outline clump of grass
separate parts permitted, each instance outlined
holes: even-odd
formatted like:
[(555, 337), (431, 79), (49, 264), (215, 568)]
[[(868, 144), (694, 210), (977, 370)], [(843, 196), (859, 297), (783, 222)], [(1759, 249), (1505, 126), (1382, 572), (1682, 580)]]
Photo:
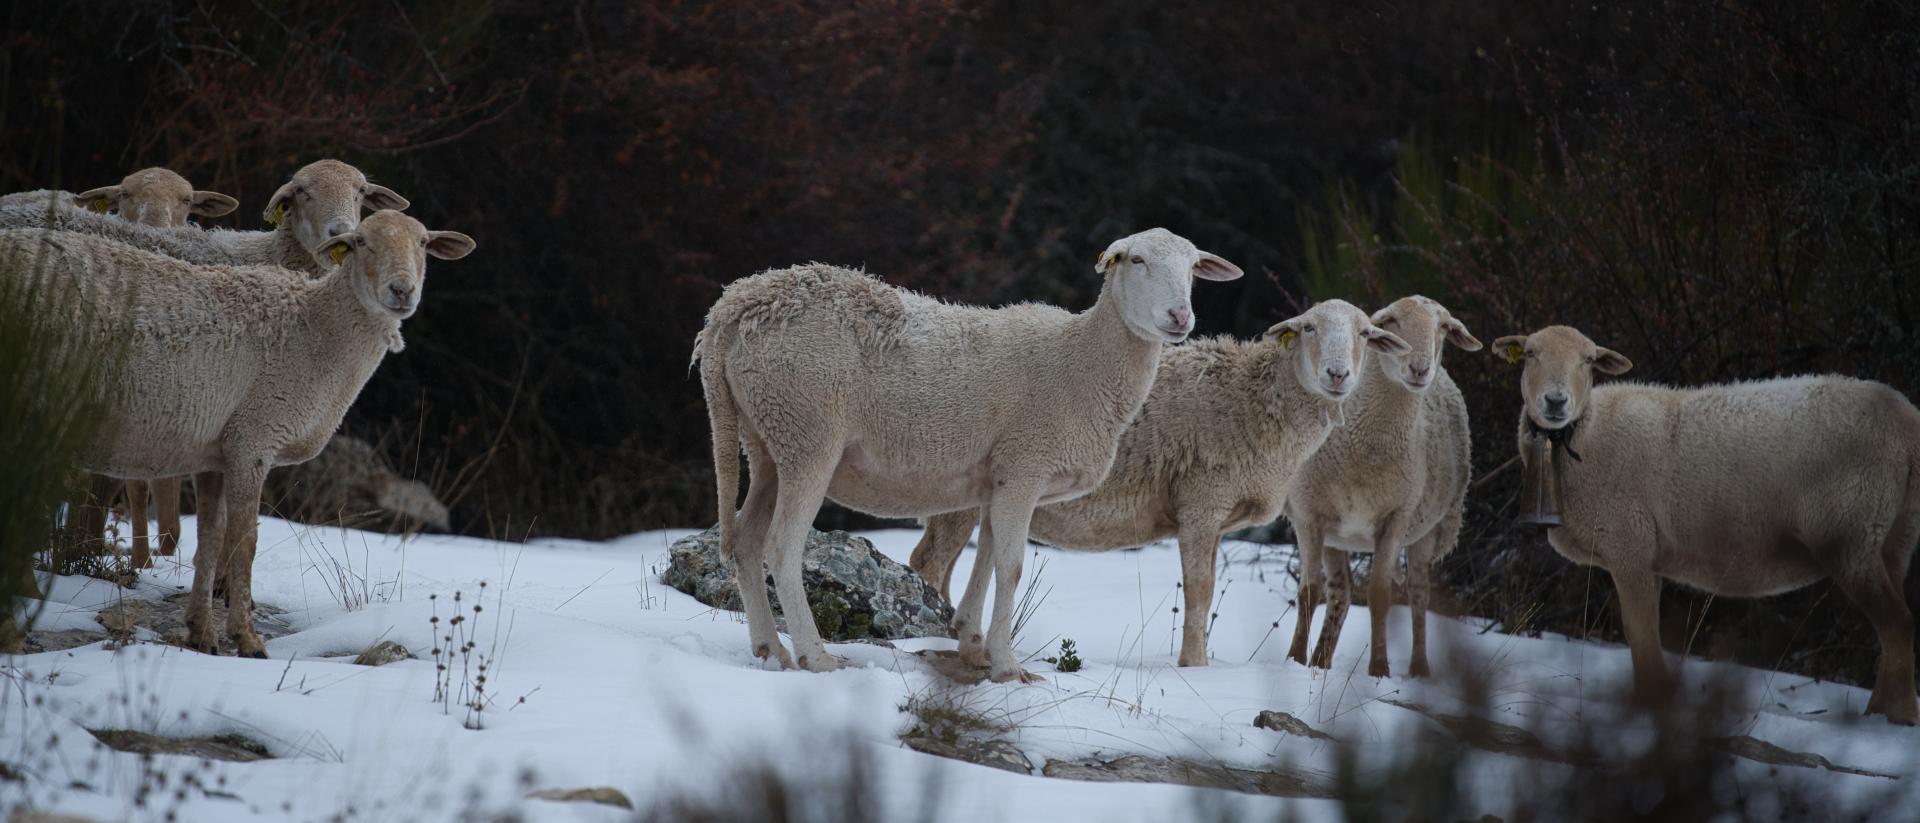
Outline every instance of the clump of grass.
[[(500, 663), (501, 626), (497, 620), (492, 624), (492, 634), (485, 649), (480, 646), (482, 616), (485, 611), (480, 601), (486, 593), (487, 583), (481, 580), (478, 594), (469, 602), (460, 590), (452, 596), (453, 612), (444, 622), (438, 614), (439, 595), (429, 595), (432, 610), (430, 621), (434, 642), (431, 655), (436, 667), (435, 688), (433, 701), (442, 705), (444, 713), (450, 713), (453, 705), (460, 705), (466, 712), (463, 726), (473, 730), (485, 729), (485, 711), (494, 706), (499, 695), (489, 690), (489, 675), (498, 671)], [(515, 699), (509, 708), (523, 704), (538, 688)], [(510, 638), (511, 625), (506, 630)]]
[(1054, 665), (1058, 671), (1065, 673), (1078, 672), (1082, 667), (1083, 661), (1077, 654), (1075, 643), (1071, 638), (1065, 638), (1060, 641), (1060, 654), (1056, 657), (1043, 658), (1045, 661)]

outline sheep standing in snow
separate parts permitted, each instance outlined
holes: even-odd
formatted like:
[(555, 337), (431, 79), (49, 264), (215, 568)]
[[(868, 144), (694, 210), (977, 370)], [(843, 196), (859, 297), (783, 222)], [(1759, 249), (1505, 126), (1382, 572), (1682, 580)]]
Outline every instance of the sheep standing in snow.
[(1829, 577), (1871, 619), (1883, 647), (1868, 711), (1900, 724), (1915, 724), (1914, 622), (1901, 590), (1920, 531), (1920, 412), (1905, 396), (1883, 384), (1827, 374), (1690, 388), (1635, 384), (1592, 386), (1593, 372), (1621, 375), (1633, 364), (1570, 327), (1552, 326), (1528, 335), (1495, 340), (1495, 352), (1524, 365), (1518, 438), (1524, 460), (1530, 439), (1545, 436), (1552, 444), (1548, 461), (1522, 469), (1555, 473), (1561, 488), (1563, 524), (1547, 532), (1552, 548), (1573, 562), (1606, 568), (1615, 583), (1639, 692), (1656, 695), (1669, 686), (1657, 628), (1661, 580), (1671, 579), (1716, 595), (1755, 597), (1783, 593)]
[[(1343, 301), (1331, 300), (1268, 329), (1261, 342), (1208, 339), (1166, 349), (1148, 399), (1122, 440), (1111, 472), (1095, 490), (1079, 498), (1039, 507), (1032, 516), (1031, 535), (1040, 541), (1067, 549), (1101, 551), (1134, 547), (1169, 537), (1178, 537), (1186, 612), (1179, 666), (1204, 666), (1207, 662), (1207, 630), (1219, 538), (1228, 531), (1268, 522), (1277, 517), (1296, 471), (1328, 437), (1341, 413), (1339, 405), (1365, 379), (1368, 350), (1389, 354), (1407, 349), (1400, 337), (1376, 327), (1362, 311)], [(979, 518), (979, 511), (967, 510), (931, 517), (910, 562), (915, 571), (945, 594), (957, 558)]]
[(1351, 599), (1349, 553), (1373, 553), (1369, 596), (1372, 636), (1369, 675), (1382, 678), (1389, 674), (1386, 637), (1393, 573), (1404, 545), (1413, 640), (1409, 675), (1428, 676), (1425, 623), (1432, 565), (1449, 554), (1458, 540), (1470, 470), (1470, 433), (1465, 400), (1441, 363), (1444, 343), (1475, 352), (1483, 346), (1447, 309), (1431, 299), (1414, 296), (1400, 299), (1372, 316), (1372, 322), (1403, 337), (1411, 349), (1374, 358), (1369, 375), (1346, 405), (1346, 421), (1304, 465), (1286, 502), (1286, 515), (1296, 531), (1302, 564), (1299, 606), (1290, 657), (1307, 664), (1307, 634), (1321, 594), (1320, 571), (1324, 566), (1327, 614), (1310, 664), (1329, 669)]
[(269, 468), (310, 459), (321, 450), (382, 358), (401, 344), (400, 325), (419, 305), (427, 256), (456, 260), (470, 252), (474, 241), (460, 233), (431, 231), (399, 212), (383, 211), (320, 245), (320, 252), (339, 265), (322, 279), (268, 266), (225, 267), (190, 264), (99, 237), (41, 230), (0, 230), (0, 258), (19, 263), (0, 268), (11, 277), (42, 277), (54, 288), (79, 293), (76, 305), (111, 308), (80, 316), (79, 339), (100, 339), (117, 327), (133, 332), (128, 355), (104, 388), (122, 428), (82, 454), (82, 468), (116, 477), (145, 479), (193, 474), (199, 505), (199, 533), (192, 597), (186, 611), (189, 647), (212, 653), (219, 650), (209, 611), (215, 575), (224, 562), (230, 636), (242, 656), (265, 657), (264, 646), (250, 624), (251, 574), (262, 485)]
[[(917, 517), (983, 507), (983, 561), (977, 564), (954, 620), (963, 659), (1001, 681), (1026, 677), (1012, 651), (1011, 620), (1029, 522), (1035, 506), (1070, 499), (1092, 490), (1109, 472), (1118, 442), (1149, 393), (1164, 343), (1182, 340), (1192, 330), (1191, 279), (1232, 280), (1241, 270), (1160, 228), (1114, 241), (1094, 266), (1106, 281), (1093, 309), (1079, 315), (1036, 303), (989, 309), (944, 304), (856, 272), (817, 264), (767, 272), (732, 283), (713, 307), (694, 345), (712, 425), (723, 547), (743, 579), (752, 579), (768, 555), (800, 667), (823, 672), (839, 665), (822, 644), (803, 591), (800, 558), (805, 532), (824, 498), (880, 516)], [(795, 665), (777, 637), (764, 588), (742, 585), (754, 655)], [(746, 500), (735, 516), (739, 455), (743, 446), (752, 469)], [(991, 631), (983, 639), (982, 602), (990, 578), (997, 578)]]

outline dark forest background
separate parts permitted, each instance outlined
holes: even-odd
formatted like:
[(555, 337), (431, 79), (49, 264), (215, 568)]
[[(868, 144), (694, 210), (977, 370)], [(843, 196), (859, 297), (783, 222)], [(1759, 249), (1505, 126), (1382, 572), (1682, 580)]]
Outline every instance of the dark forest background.
[[(724, 284), (762, 269), (812, 259), (865, 267), (892, 282), (963, 302), (1039, 299), (1084, 308), (1100, 286), (1090, 262), (1113, 237), (1161, 224), (1246, 268), (1250, 277), (1195, 289), (1201, 332), (1250, 336), (1315, 300), (1341, 295), (1371, 308), (1416, 290), (1447, 303), (1482, 340), (1565, 322), (1633, 358), (1639, 379), (1691, 383), (1832, 370), (1916, 389), (1916, 228), (1920, 223), (1920, 9), (1906, 2), (1678, 1), (1635, 4), (1510, 0), (1202, 4), (801, 0), (793, 2), (195, 2), (12, 3), (0, 35), (0, 190), (105, 186), (133, 169), (162, 164), (244, 203), (223, 225), (258, 229), (266, 196), (305, 161), (339, 156), (412, 199), (415, 216), (479, 240), (474, 257), (437, 266), (405, 353), (384, 363), (344, 424), (451, 499), (456, 530), (481, 535), (597, 537), (713, 522), (711, 462), (698, 381), (687, 371), (692, 337)], [(1477, 432), (1468, 529), (1446, 567), (1455, 609), (1495, 618), (1505, 630), (1617, 635), (1609, 582), (1554, 555), (1539, 532), (1512, 527), (1517, 373), (1490, 355), (1452, 353), (1447, 364), (1470, 401)], [(1720, 601), (1676, 589), (1667, 594), (1669, 647), (1864, 682), (1877, 652), (1865, 619), (1826, 584), (1770, 601)], [(821, 526), (872, 522), (830, 508)]]

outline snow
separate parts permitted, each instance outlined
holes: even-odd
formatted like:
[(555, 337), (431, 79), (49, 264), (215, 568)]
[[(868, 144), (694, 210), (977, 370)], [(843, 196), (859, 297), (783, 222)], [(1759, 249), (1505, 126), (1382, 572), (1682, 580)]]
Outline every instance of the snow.
[[(461, 820), (510, 809), (535, 822), (624, 820), (614, 807), (523, 799), (530, 789), (614, 786), (641, 804), (666, 796), (728, 791), (715, 776), (748, 759), (808, 780), (845, 765), (846, 740), (870, 757), (889, 812), (914, 816), (931, 790), (947, 820), (1038, 818), (1157, 820), (1190, 817), (1200, 798), (1328, 820), (1341, 814), (1331, 801), (1261, 798), (1168, 785), (1092, 783), (1024, 776), (920, 754), (897, 741), (912, 721), (900, 708), (916, 696), (953, 700), (1013, 726), (1006, 734), (1030, 759), (1175, 755), (1255, 769), (1282, 763), (1331, 773), (1336, 764), (1331, 744), (1252, 727), (1260, 710), (1286, 711), (1361, 748), (1363, 768), (1384, 765), (1406, 736), (1434, 722), (1383, 700), (1413, 701), (1443, 712), (1465, 712), (1456, 679), (1407, 680), (1408, 611), (1395, 606), (1388, 621), (1394, 678), (1367, 677), (1369, 619), (1363, 606), (1350, 614), (1332, 672), (1309, 670), (1285, 659), (1294, 621), (1288, 547), (1226, 543), (1208, 667), (1177, 669), (1179, 560), (1171, 544), (1095, 555), (1035, 548), (1026, 573), (1045, 563), (1038, 590), (1048, 593), (1016, 644), (1037, 658), (1055, 652), (1058, 637), (1075, 639), (1085, 669), (1068, 675), (1035, 658), (1028, 665), (1042, 684), (953, 686), (911, 651), (954, 648), (951, 639), (832, 645), (850, 665), (831, 674), (772, 671), (750, 656), (742, 616), (712, 609), (659, 583), (670, 544), (690, 530), (653, 531), (603, 543), (547, 539), (521, 544), (451, 536), (394, 537), (262, 519), (255, 574), (255, 600), (284, 608), (295, 633), (268, 642), (269, 661), (206, 656), (151, 642), (0, 658), (0, 760), (24, 767), (26, 782), (0, 781), (0, 813), (22, 805), (114, 820), (159, 819), (170, 809), (182, 820)], [(1615, 688), (1631, 677), (1625, 648), (1558, 637), (1524, 638), (1486, 631), (1483, 620), (1431, 617), (1430, 650), (1436, 674), (1470, 667), (1488, 679), (1495, 718), (1561, 742), (1614, 715)], [(1670, 655), (1690, 683), (1714, 673), (1736, 682), (1742, 733), (1851, 767), (1914, 775), (1916, 731), (1860, 718), (1867, 690)], [(430, 615), (450, 616), (453, 593), (485, 607), (473, 620), (481, 651), (492, 655), (482, 730), (467, 729), (467, 711), (435, 703)], [(191, 567), (163, 557), (135, 591), (84, 578), (53, 578), (38, 628), (94, 628), (93, 613), (121, 598), (158, 598), (190, 585)], [(236, 765), (168, 755), (151, 759), (96, 748), (87, 728), (132, 728), (167, 735), (241, 733), (267, 743), (276, 759)], [(1529, 761), (1492, 754), (1470, 789), (1497, 815), (1505, 787)], [(373, 669), (350, 664), (352, 656), (380, 639), (398, 641), (421, 657)], [(1840, 794), (1888, 786), (1883, 778), (1787, 768)], [(918, 530), (864, 532), (885, 554), (905, 562)], [(1622, 753), (1646, 746), (1648, 732), (1628, 724), (1615, 732)], [(173, 794), (187, 774), (216, 791)], [(165, 774), (162, 791), (136, 804), (155, 772)], [(1736, 767), (1764, 780), (1772, 767), (1746, 761)], [(975, 554), (969, 548), (953, 577), (964, 582)]]

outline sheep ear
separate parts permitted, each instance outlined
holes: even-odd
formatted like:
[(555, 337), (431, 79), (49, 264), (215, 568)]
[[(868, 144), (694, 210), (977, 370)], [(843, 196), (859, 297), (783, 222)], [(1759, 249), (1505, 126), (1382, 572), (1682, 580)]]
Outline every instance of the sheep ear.
[(238, 207), (239, 203), (236, 199), (220, 193), (209, 191), (193, 191), (190, 209), (191, 214), (207, 217), (219, 217), (232, 212)]
[(1385, 354), (1396, 355), (1403, 354), (1411, 350), (1411, 346), (1395, 334), (1368, 323), (1360, 328), (1359, 333), (1370, 349)]
[(1384, 307), (1378, 310), (1370, 316), (1369, 321), (1377, 326), (1383, 323), (1388, 319), (1391, 307)]
[(1447, 342), (1466, 351), (1477, 351), (1483, 348), (1483, 344), (1474, 337), (1458, 319), (1448, 318), (1442, 325)]
[(1298, 317), (1273, 325), (1262, 334), (1262, 340), (1276, 340), (1284, 350), (1291, 350), (1299, 335), (1298, 327), (1300, 323)]
[(1493, 344), (1493, 351), (1511, 364), (1518, 364), (1524, 355), (1526, 336), (1522, 335), (1510, 335), (1496, 339)]
[(454, 231), (430, 231), (426, 246), (427, 253), (439, 259), (452, 260), (463, 258), (473, 251), (476, 244), (472, 238), (462, 233)]
[(1624, 356), (1609, 349), (1596, 347), (1593, 364), (1595, 369), (1607, 374), (1616, 376), (1628, 372), (1633, 366), (1632, 362)]
[(410, 203), (406, 198), (383, 186), (369, 183), (364, 197), (363, 204), (366, 209), (375, 211), (387, 209), (402, 211), (409, 207)]
[(1243, 277), (1243, 270), (1226, 260), (1210, 253), (1202, 251), (1192, 269), (1192, 275), (1197, 278), (1215, 281), (1230, 281)]
[(118, 185), (114, 185), (92, 189), (74, 195), (73, 200), (76, 205), (94, 212), (105, 213), (113, 209), (124, 195), (124, 189)]
[(269, 225), (280, 226), (286, 218), (295, 189), (295, 184), (290, 181), (281, 186), (273, 195), (263, 213), (263, 218)]
[(1112, 267), (1126, 252), (1127, 244), (1130, 238), (1123, 238), (1113, 242), (1099, 257), (1094, 268), (1095, 273), (1106, 274)]
[(333, 265), (337, 266), (341, 265), (346, 255), (351, 252), (353, 240), (357, 237), (357, 232), (349, 232), (344, 234), (333, 237), (320, 247), (318, 254), (325, 256)]

